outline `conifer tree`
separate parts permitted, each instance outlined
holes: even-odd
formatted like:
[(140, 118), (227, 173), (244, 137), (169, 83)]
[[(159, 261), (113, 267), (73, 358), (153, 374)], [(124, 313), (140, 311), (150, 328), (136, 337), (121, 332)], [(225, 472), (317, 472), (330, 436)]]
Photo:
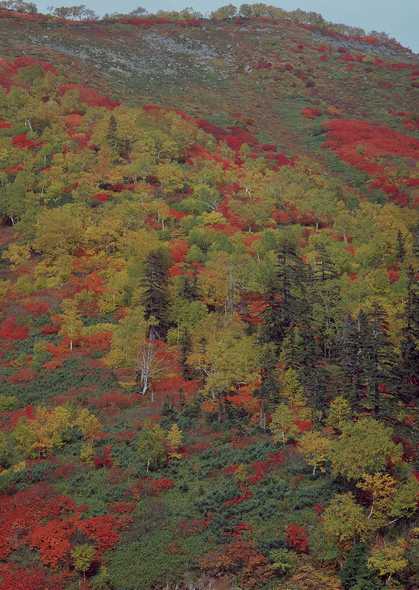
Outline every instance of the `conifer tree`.
[(365, 325), (365, 334), (363, 334), (362, 343), (363, 382), (367, 390), (367, 397), (368, 401), (377, 416), (381, 412), (381, 405), (379, 386), (390, 383), (394, 377), (393, 372), (395, 361), (393, 348), (389, 338), (387, 320), (386, 315), (380, 306), (374, 305)]
[(259, 424), (264, 430), (266, 427), (266, 407), (269, 401), (274, 401), (278, 394), (279, 386), (277, 371), (277, 354), (275, 346), (271, 343), (264, 346), (261, 353), (261, 386), (256, 390), (255, 394), (260, 400), (260, 417)]
[(167, 434), (167, 441), (169, 449), (169, 456), (172, 458), (177, 459), (181, 458), (181, 453), (180, 455), (179, 450), (182, 444), (183, 436), (181, 431), (177, 424), (173, 424), (168, 433)]
[(317, 243), (316, 248), (317, 256), (314, 271), (314, 281), (325, 282), (329, 280), (335, 279), (338, 275), (336, 267), (323, 243)]
[(279, 249), (277, 255), (275, 273), (268, 288), (266, 297), (268, 305), (263, 315), (264, 320), (261, 337), (262, 341), (274, 343), (280, 345), (291, 327), (297, 324), (299, 319), (307, 314), (307, 303), (305, 295), (306, 281), (306, 270), (303, 263), (297, 254), (295, 246), (287, 239)]
[(397, 235), (397, 239), (396, 254), (398, 262), (402, 263), (404, 261), (406, 254), (405, 239), (401, 231), (399, 230)]
[(149, 338), (165, 339), (169, 327), (168, 310), (169, 302), (168, 287), (168, 265), (165, 253), (161, 250), (154, 250), (148, 256), (145, 262), (145, 266), (143, 279), (144, 291), (143, 295), (144, 315), (146, 320), (154, 319), (156, 323), (150, 327)]
[(400, 348), (399, 379), (399, 391), (402, 398), (406, 403), (416, 400), (419, 394), (419, 379), (418, 375), (419, 357), (419, 350), (418, 346), (419, 338), (419, 291), (418, 284), (413, 269), (410, 267), (408, 271), (408, 288), (404, 314), (404, 326)]

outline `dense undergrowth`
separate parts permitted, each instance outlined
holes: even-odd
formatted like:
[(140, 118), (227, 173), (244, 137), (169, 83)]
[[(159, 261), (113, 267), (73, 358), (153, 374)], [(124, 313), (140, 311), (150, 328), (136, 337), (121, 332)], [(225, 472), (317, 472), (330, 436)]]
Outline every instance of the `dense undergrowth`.
[[(350, 92), (345, 109), (300, 93), (310, 77), (290, 64), (259, 61), (242, 88), (252, 91), (272, 86), (275, 70), (294, 77), (278, 83), (274, 130), (224, 109), (206, 118), (205, 109), (169, 99), (166, 105), (108, 97), (70, 74), (67, 65), (22, 55), (0, 61), (0, 213), (2, 221), (0, 237), (0, 590), (88, 589), (129, 590), (211, 582), (249, 588), (376, 590), (417, 587), (418, 530), (413, 526), (418, 492), (415, 445), (418, 317), (417, 119), (375, 88), (375, 102), (387, 107), (369, 120), (362, 104), (352, 110)], [(412, 85), (414, 65), (395, 67), (381, 58), (318, 47), (319, 62), (326, 70), (330, 59), (350, 77), (357, 68), (372, 67), (371, 76), (394, 75), (401, 92)], [(337, 89), (336, 101), (349, 91)]]

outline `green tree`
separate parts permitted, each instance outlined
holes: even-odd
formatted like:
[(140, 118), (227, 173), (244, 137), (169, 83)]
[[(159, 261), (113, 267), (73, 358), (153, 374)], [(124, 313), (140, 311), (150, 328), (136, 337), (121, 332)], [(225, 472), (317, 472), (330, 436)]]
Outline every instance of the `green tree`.
[(335, 429), (336, 431), (341, 432), (346, 423), (350, 421), (352, 414), (351, 410), (350, 405), (347, 399), (342, 396), (338, 396), (330, 403), (329, 412), (326, 420), (327, 425)]
[(340, 571), (339, 574), (344, 590), (375, 590), (381, 590), (382, 586), (368, 566), (367, 560), (368, 556), (368, 546), (364, 543), (355, 543), (348, 553), (345, 562)]
[(231, 4), (229, 4), (221, 7), (211, 13), (211, 18), (217, 20), (224, 20), (234, 18), (237, 14), (237, 7)]
[(75, 569), (82, 574), (84, 579), (86, 578), (86, 573), (92, 565), (95, 555), (95, 549), (92, 545), (85, 544), (75, 546), (71, 553)]
[(328, 460), (331, 443), (331, 441), (320, 433), (315, 431), (308, 432), (303, 435), (299, 443), (299, 447), (305, 459), (309, 465), (313, 467), (313, 476), (315, 475), (318, 468), (322, 471), (325, 471), (325, 466)]
[(419, 385), (417, 377), (417, 368), (419, 365), (419, 284), (416, 278), (414, 270), (411, 266), (408, 270), (408, 278), (407, 295), (404, 308), (404, 324), (402, 332), (402, 337), (400, 345), (400, 359), (398, 371), (399, 375), (399, 383), (398, 388), (400, 395), (405, 402), (409, 403), (416, 400), (419, 393)]
[(169, 456), (172, 458), (177, 459), (181, 458), (181, 453), (180, 455), (179, 450), (182, 444), (183, 439), (183, 435), (180, 429), (177, 424), (173, 424), (167, 434), (167, 440), (169, 451)]
[(137, 441), (137, 449), (141, 458), (146, 463), (147, 469), (148, 473), (151, 467), (157, 467), (166, 459), (166, 436), (162, 428), (158, 425), (146, 424), (139, 434)]
[(285, 404), (279, 404), (275, 409), (272, 415), (272, 421), (271, 419), (270, 429), (276, 442), (280, 442), (285, 446), (286, 442), (298, 434), (298, 429), (295, 424), (295, 420), (292, 410)]
[(368, 559), (368, 567), (377, 572), (380, 577), (386, 577), (388, 583), (394, 575), (402, 572), (408, 566), (408, 562), (405, 556), (406, 548), (406, 542), (402, 538), (392, 543), (387, 543), (382, 546), (378, 546), (373, 549), (369, 558)]
[(333, 474), (337, 476), (342, 476), (349, 480), (358, 480), (365, 473), (375, 473), (384, 470), (390, 459), (393, 463), (401, 460), (401, 448), (392, 441), (392, 429), (369, 417), (360, 418), (357, 422), (345, 424), (342, 428), (342, 433), (336, 441), (331, 445), (330, 456)]
[(193, 344), (192, 351), (188, 358), (188, 363), (192, 369), (200, 373), (205, 380), (204, 392), (214, 400), (218, 402), (219, 412), (220, 421), (225, 414), (225, 397), (235, 392), (239, 386), (255, 380), (260, 366), (260, 351), (255, 336), (245, 334), (244, 325), (235, 319), (225, 321), (224, 317), (213, 314), (197, 325), (192, 335)]
[(389, 509), (389, 514), (392, 520), (389, 524), (391, 524), (403, 518), (408, 518), (413, 516), (417, 509), (417, 500), (419, 492), (419, 483), (415, 477), (411, 477), (406, 481), (401, 483), (396, 490), (393, 499), (392, 503)]
[(0, 432), (0, 474), (2, 468), (6, 468), (10, 466), (11, 462), (11, 451), (9, 439), (4, 432)]
[(342, 493), (335, 496), (325, 510), (323, 516), (323, 527), (326, 535), (332, 539), (339, 545), (344, 547), (355, 540), (359, 540), (363, 538), (367, 530), (367, 518), (365, 513), (361, 506), (356, 503), (352, 493)]
[(60, 334), (69, 339), (69, 345), (71, 352), (73, 349), (73, 342), (82, 335), (84, 326), (78, 310), (77, 302), (72, 299), (68, 299), (63, 301), (62, 305), (63, 311), (61, 318)]

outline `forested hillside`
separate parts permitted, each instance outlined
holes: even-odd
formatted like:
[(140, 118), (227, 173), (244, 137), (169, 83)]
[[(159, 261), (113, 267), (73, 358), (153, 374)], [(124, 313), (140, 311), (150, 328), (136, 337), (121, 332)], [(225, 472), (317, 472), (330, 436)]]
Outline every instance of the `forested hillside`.
[(417, 462), (419, 179), (418, 57), (389, 39), (333, 25), (303, 14), (268, 12), (245, 17), (218, 12), (209, 20), (196, 15), (124, 16), (77, 22), (56, 17), (0, 10), (0, 590), (141, 590), (181, 588), (311, 590), (414, 590), (418, 587), (419, 529), (415, 527), (419, 486)]

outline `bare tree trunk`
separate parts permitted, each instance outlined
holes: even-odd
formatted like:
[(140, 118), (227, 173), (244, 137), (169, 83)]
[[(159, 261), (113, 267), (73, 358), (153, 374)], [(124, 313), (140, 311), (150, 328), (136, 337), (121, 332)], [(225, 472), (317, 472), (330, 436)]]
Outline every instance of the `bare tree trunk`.
[(154, 335), (151, 330), (149, 338), (139, 350), (137, 364), (137, 377), (139, 388), (139, 393), (144, 396), (149, 391), (152, 366), (155, 354), (154, 341)]
[(265, 402), (263, 399), (261, 400), (260, 413), (259, 426), (264, 430), (266, 430), (266, 417), (265, 406)]

